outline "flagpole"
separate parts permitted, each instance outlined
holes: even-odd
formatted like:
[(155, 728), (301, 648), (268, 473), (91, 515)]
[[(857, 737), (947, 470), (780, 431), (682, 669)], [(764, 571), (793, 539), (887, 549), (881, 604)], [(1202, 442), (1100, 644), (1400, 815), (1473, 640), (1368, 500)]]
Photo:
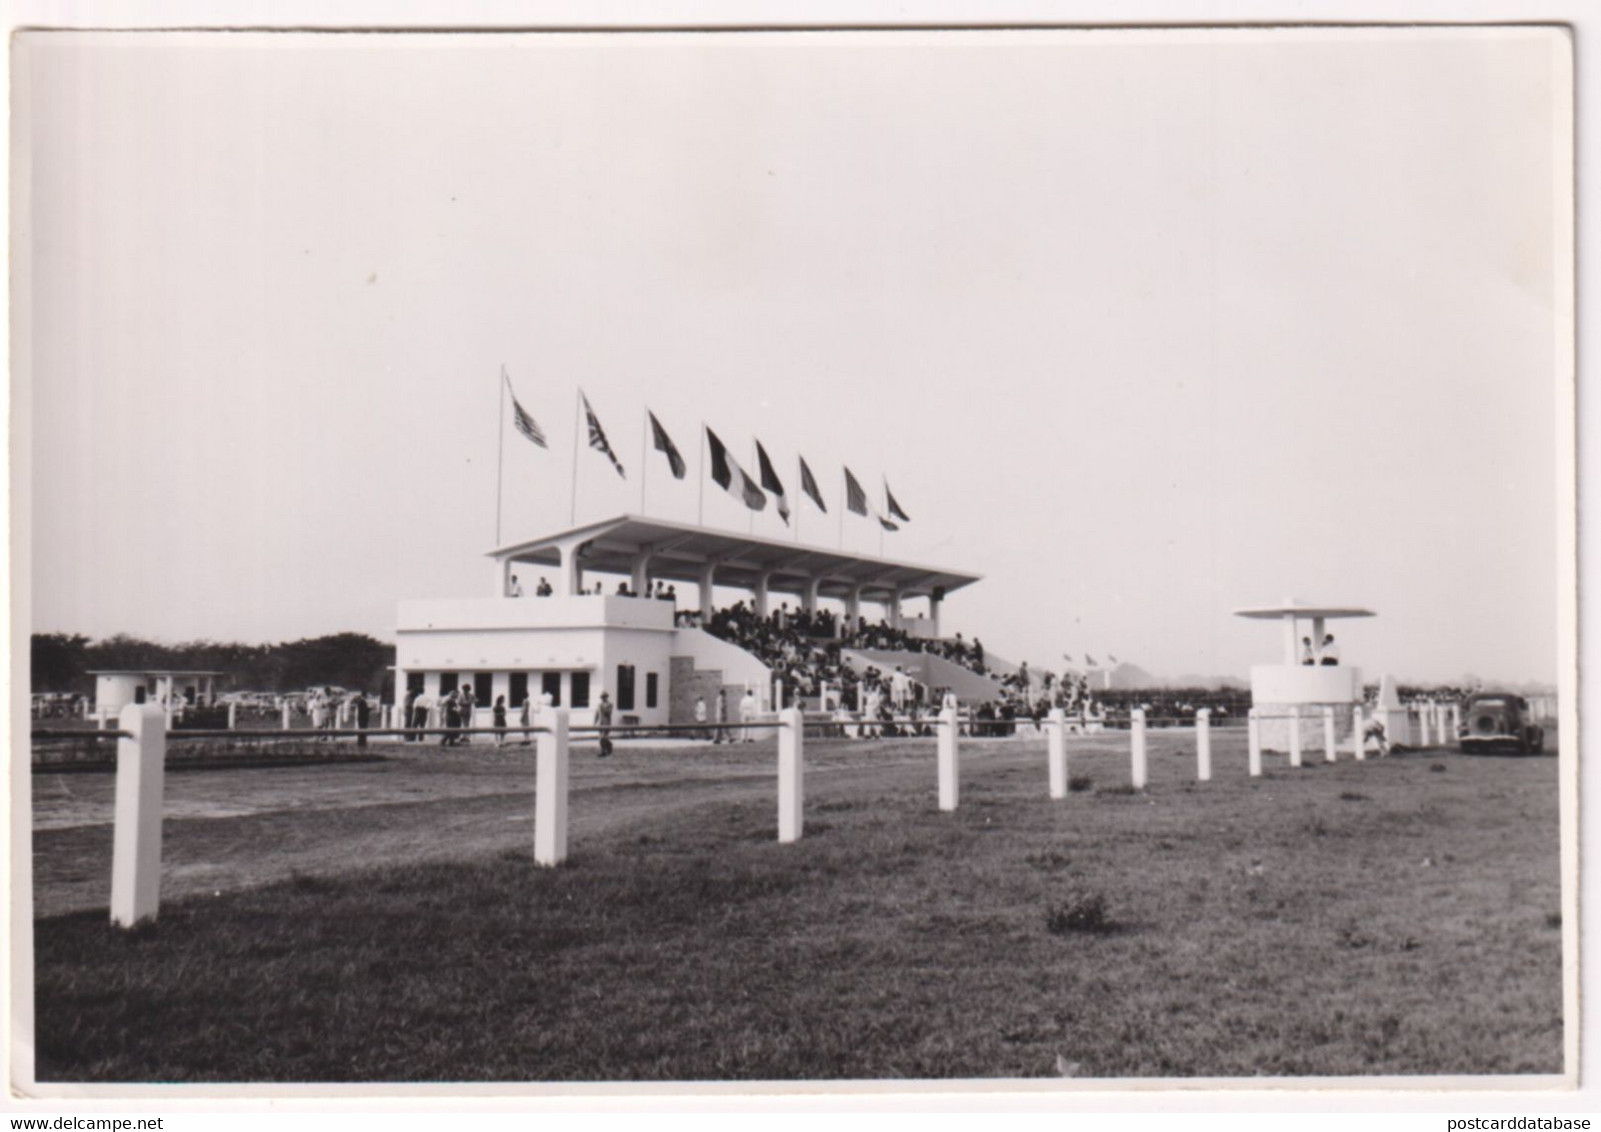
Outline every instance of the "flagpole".
[(700, 423), (700, 448), (698, 482), (697, 524), (703, 526), (705, 466), (705, 460), (707, 443), (706, 436), (706, 428), (703, 419)]
[(576, 526), (576, 492), (577, 480), (578, 452), (580, 445), (580, 413), (582, 397), (582, 392), (580, 387), (576, 392), (575, 401), (575, 439), (572, 462), (570, 521), (570, 526)]
[(640, 512), (643, 517), (646, 509), (646, 481), (648, 474), (648, 467), (646, 458), (647, 448), (648, 420), (649, 412), (647, 408), (646, 415), (642, 420), (641, 453), (640, 465), (641, 483), (641, 494)]
[[(756, 443), (753, 436), (750, 458), (751, 466), (757, 468), (759, 464), (756, 453)], [(750, 509), (748, 531), (754, 533), (754, 519), (755, 511)], [(760, 472), (758, 467), (758, 477), (760, 477)]]
[(499, 422), (497, 444), (497, 478), (495, 544), (497, 548), (501, 545), (502, 529), (503, 461), (504, 437), (504, 412), (506, 396), (506, 389), (510, 382), (503, 363), (501, 370), (502, 384), (498, 389), (499, 395)]
[[(885, 529), (884, 518), (880, 515), (879, 520), (880, 531), (879, 536), (879, 552), (881, 559), (883, 556), (883, 550)], [(881, 483), (884, 488), (886, 499), (886, 508), (887, 506), (888, 498), (887, 477), (881, 474)]]
[(843, 537), (844, 517), (845, 507), (844, 503), (845, 495), (845, 484), (844, 475), (846, 474), (842, 465), (842, 472), (839, 508), (839, 544), (842, 550), (844, 544)]

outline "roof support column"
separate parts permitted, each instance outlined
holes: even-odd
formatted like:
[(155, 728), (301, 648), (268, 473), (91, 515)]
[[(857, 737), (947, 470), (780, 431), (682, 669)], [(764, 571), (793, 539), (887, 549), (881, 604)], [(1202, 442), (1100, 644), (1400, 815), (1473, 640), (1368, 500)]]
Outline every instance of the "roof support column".
[(567, 596), (575, 596), (582, 591), (582, 569), (578, 554), (578, 550), (581, 543), (575, 540), (559, 544), (556, 548), (560, 557), (558, 571), (562, 585), (561, 592)]
[(757, 616), (764, 618), (768, 615), (769, 597), (769, 586), (770, 572), (764, 571), (758, 575), (756, 584), (753, 588), (754, 608)]
[(902, 604), (903, 592), (897, 589), (890, 590), (888, 602), (889, 621), (892, 629), (899, 631), (902, 627)]
[(804, 585), (801, 592), (801, 607), (809, 614), (816, 613), (818, 595), (821, 579), (811, 578)]
[(846, 596), (846, 606), (847, 634), (856, 629), (860, 614), (860, 607), (862, 588), (860, 584), (851, 587)]
[(1298, 647), (1297, 634), (1297, 620), (1293, 614), (1286, 614), (1283, 619), (1284, 631), (1284, 665), (1293, 666), (1298, 663), (1297, 651)]
[(649, 553), (641, 553), (633, 559), (631, 571), (631, 587), (636, 595), (641, 597), (648, 596), (649, 578), (648, 567), (652, 557)]
[(699, 578), (699, 596), (700, 612), (703, 619), (709, 618), (713, 611), (713, 607), (715, 564), (707, 563), (701, 570)]
[(929, 612), (931, 636), (935, 639), (941, 638), (940, 619), (940, 612), (942, 601), (941, 595), (937, 590), (929, 596)]

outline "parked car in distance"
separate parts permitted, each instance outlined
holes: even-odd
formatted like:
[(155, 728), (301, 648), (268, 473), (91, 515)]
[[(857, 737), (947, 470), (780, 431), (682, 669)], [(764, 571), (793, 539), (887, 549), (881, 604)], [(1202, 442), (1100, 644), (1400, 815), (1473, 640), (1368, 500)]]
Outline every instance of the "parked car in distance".
[(1540, 754), (1544, 747), (1544, 729), (1530, 721), (1528, 704), (1523, 697), (1507, 692), (1480, 692), (1469, 695), (1463, 704), (1458, 736), (1460, 750), (1465, 753), (1489, 750), (1514, 750), (1521, 754)]

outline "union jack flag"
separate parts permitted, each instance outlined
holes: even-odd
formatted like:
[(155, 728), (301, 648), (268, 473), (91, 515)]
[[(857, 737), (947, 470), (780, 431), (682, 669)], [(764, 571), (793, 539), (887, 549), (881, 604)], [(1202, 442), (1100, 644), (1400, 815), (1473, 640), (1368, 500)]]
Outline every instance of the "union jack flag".
[(626, 474), (623, 467), (611, 447), (601, 425), (588, 402), (587, 396), (580, 394), (586, 417), (588, 429), (588, 442), (590, 447), (602, 453), (609, 459), (619, 476), (626, 479)]

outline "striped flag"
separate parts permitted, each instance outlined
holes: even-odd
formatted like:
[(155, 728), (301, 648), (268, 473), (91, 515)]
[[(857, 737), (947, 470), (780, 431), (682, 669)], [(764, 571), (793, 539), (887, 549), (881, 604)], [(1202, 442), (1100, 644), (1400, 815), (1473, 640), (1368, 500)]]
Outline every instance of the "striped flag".
[(653, 413), (647, 410), (653, 438), (653, 448), (664, 453), (669, 463), (673, 476), (681, 481), (686, 476), (686, 464), (678, 450)]
[(587, 400), (587, 396), (580, 391), (581, 400), (585, 412), (588, 429), (588, 442), (590, 447), (604, 454), (610, 461), (620, 477), (626, 479), (626, 474), (623, 467), (611, 447), (601, 425)]
[(790, 511), (787, 501), (787, 495), (761, 442), (757, 439), (756, 443), (761, 487), (774, 494), (776, 505), (776, 509), (786, 526), (789, 524)]
[(514, 425), (518, 431), (536, 445), (548, 449), (548, 444), (544, 433), (535, 420), (525, 411), (516, 398), (507, 375), (503, 369), (503, 375), (513, 406)]
[(847, 501), (847, 510), (863, 516), (869, 515), (866, 496), (861, 486), (847, 466), (844, 471)]
[(815, 479), (809, 467), (803, 457), (799, 457), (799, 468), (803, 493), (810, 497), (820, 511), (826, 514), (827, 510)]
[(706, 430), (712, 466), (711, 471), (714, 482), (753, 511), (764, 510), (767, 502), (766, 495), (729, 454), (726, 447), (708, 426)]
[(911, 519), (900, 506), (890, 490), (886, 478), (884, 482), (884, 487), (888, 513), (892, 516), (907, 522)]

